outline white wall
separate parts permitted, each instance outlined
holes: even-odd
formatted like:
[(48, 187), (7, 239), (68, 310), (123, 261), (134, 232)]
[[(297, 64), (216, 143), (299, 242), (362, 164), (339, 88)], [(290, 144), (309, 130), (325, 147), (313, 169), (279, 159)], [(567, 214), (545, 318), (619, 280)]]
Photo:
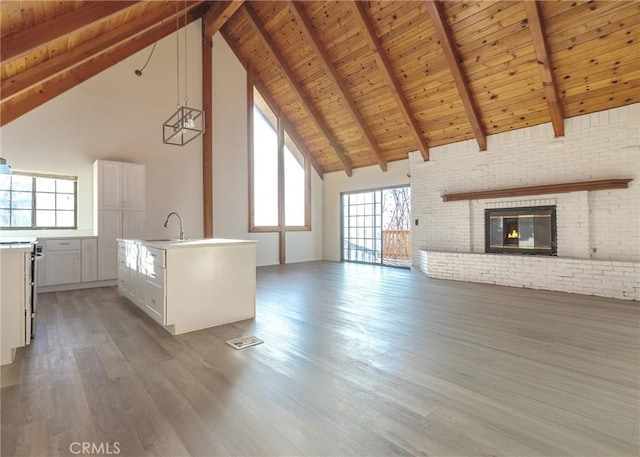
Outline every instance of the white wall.
[(315, 260), (322, 260), (323, 256), (322, 248), (323, 218), (323, 182), (312, 168), (312, 211), (311, 218), (312, 232), (287, 232), (286, 237), (286, 263), (291, 263)]
[[(213, 91), (214, 167), (214, 237), (253, 239), (260, 241), (257, 247), (257, 265), (279, 264), (279, 237), (277, 233), (248, 233), (248, 164), (247, 104), (246, 72), (222, 37), (218, 33), (213, 40)], [(286, 232), (286, 259), (287, 263), (321, 259), (322, 243), (322, 190), (323, 184), (316, 172), (312, 170), (312, 232)]]
[[(490, 207), (507, 207), (557, 204), (558, 256), (576, 258), (640, 262), (640, 103), (565, 120), (565, 137), (554, 139), (550, 123), (490, 136), (487, 151), (478, 153), (475, 141), (466, 141), (430, 149), (430, 162), (425, 162), (415, 153), (410, 156), (413, 218), (421, 218), (419, 226), (413, 228), (413, 255), (415, 264), (419, 250), (484, 253), (484, 209)], [(517, 198), (447, 202), (442, 201), (441, 194), (603, 179), (608, 178), (634, 178), (627, 189), (556, 194)]]
[[(95, 159), (103, 159), (141, 163), (146, 166), (146, 197), (147, 213), (146, 236), (161, 237), (174, 234), (163, 228), (164, 217), (171, 211), (178, 211), (184, 216), (186, 237), (202, 237), (202, 194), (201, 137), (184, 147), (169, 146), (162, 143), (162, 124), (176, 110), (175, 33), (159, 41), (152, 58), (142, 77), (136, 77), (134, 70), (141, 67), (149, 55), (149, 47), (24, 115), (0, 129), (1, 154), (15, 170), (64, 174), (78, 176), (79, 199), (78, 206), (78, 231), (42, 231), (33, 234), (43, 236), (66, 235), (89, 235), (93, 233), (92, 164)], [(189, 106), (201, 108), (201, 23), (197, 21), (188, 26), (189, 57)], [(24, 236), (32, 233), (23, 231), (1, 231), (0, 236)]]
[(348, 177), (343, 171), (324, 174), (324, 219), (323, 242), (323, 259), (333, 261), (340, 261), (341, 257), (340, 247), (341, 243), (341, 224), (340, 217), (341, 193), (346, 192), (404, 185), (409, 184), (409, 160), (403, 160), (389, 163), (387, 172), (383, 172), (378, 165), (354, 169), (352, 177)]

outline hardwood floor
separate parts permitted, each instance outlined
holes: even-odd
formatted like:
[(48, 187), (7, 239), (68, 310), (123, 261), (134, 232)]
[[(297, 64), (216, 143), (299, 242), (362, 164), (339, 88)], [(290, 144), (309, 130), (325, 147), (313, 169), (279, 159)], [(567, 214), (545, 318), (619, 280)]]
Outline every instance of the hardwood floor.
[[(363, 265), (316, 262), (258, 268), (257, 319), (173, 337), (109, 288), (41, 294), (37, 336), (30, 348), (19, 351), (18, 362), (2, 369), (1, 455), (69, 455), (72, 443), (92, 442), (125, 456), (238, 455), (269, 456), (291, 455), (554, 456), (639, 455), (640, 303), (478, 284), (431, 280), (414, 271)], [(226, 339), (255, 333), (266, 343), (239, 352), (224, 344)]]

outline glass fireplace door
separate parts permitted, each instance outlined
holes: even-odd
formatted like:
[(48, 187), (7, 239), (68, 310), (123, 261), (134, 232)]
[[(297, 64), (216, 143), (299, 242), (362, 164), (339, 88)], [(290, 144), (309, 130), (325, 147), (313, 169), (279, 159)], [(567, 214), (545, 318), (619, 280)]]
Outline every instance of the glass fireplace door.
[(556, 206), (539, 206), (532, 207), (497, 209), (485, 209), (486, 243), (486, 252), (501, 253), (555, 255), (556, 251)]

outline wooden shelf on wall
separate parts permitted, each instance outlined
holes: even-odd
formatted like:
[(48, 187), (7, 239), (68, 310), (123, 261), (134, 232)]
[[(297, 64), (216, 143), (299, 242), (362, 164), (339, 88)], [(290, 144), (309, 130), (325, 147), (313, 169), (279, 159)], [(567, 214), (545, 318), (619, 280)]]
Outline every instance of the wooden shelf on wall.
[(441, 196), (444, 202), (467, 200), (485, 199), (511, 197), (574, 192), (579, 191), (607, 190), (612, 189), (621, 189), (628, 188), (628, 183), (634, 179), (611, 179), (557, 184), (501, 189), (482, 191), (445, 194)]

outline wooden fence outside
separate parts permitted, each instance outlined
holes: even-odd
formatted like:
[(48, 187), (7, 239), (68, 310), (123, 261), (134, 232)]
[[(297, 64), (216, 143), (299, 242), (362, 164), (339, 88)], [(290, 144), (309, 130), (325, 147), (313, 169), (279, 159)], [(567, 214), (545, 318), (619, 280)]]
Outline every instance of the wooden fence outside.
[(407, 260), (411, 259), (411, 252), (412, 248), (411, 237), (411, 231), (407, 230), (383, 230), (383, 258), (390, 259), (402, 259)]

